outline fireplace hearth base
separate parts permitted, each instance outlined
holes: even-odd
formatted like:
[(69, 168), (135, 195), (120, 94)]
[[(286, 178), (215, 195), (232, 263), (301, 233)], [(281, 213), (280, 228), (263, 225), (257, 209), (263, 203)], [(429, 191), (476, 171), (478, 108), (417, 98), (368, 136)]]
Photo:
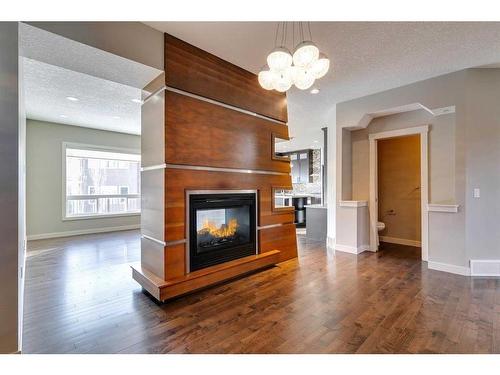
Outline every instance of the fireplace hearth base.
[(174, 297), (180, 296), (213, 285), (273, 266), (279, 262), (280, 251), (274, 250), (259, 254), (253, 255), (198, 270), (181, 277), (167, 281), (163, 280), (148, 270), (141, 267), (140, 262), (131, 266), (133, 278), (142, 285), (142, 287), (156, 299), (163, 302)]

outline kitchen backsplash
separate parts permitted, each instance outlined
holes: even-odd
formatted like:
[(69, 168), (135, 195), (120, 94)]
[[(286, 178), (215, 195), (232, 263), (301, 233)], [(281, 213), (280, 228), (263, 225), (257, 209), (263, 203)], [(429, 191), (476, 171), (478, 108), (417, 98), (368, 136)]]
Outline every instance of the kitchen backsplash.
[(313, 170), (312, 173), (312, 181), (314, 182), (308, 183), (293, 183), (293, 192), (297, 194), (321, 194), (322, 183), (321, 178), (321, 150), (317, 149), (312, 151), (312, 160), (313, 158), (312, 165)]

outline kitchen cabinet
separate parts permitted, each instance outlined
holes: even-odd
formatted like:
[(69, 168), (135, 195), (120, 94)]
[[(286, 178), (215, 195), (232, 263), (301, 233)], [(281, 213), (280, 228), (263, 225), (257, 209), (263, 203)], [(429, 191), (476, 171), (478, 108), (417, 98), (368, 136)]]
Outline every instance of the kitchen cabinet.
[(312, 182), (312, 150), (302, 150), (289, 153), (285, 153), (284, 155), (289, 155), (291, 163), (291, 167), (292, 183), (307, 183)]

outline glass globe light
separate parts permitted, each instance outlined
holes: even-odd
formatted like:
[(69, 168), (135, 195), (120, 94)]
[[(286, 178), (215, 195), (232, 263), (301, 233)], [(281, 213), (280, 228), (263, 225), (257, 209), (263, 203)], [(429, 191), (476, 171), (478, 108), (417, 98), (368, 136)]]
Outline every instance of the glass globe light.
[(276, 78), (274, 81), (273, 87), (276, 91), (283, 92), (287, 91), (291, 86), (293, 83), (292, 78), (290, 72), (290, 68), (289, 68), (276, 72), (275, 71)]
[(312, 63), (312, 64), (309, 69), (315, 78), (318, 79), (322, 77), (328, 72), (330, 65), (330, 61), (326, 55), (322, 53), (320, 53), (318, 58), (319, 59)]
[(297, 88), (301, 90), (305, 90), (309, 88), (314, 84), (315, 78), (311, 71), (307, 69), (300, 67), (293, 67), (292, 76), (293, 82)]
[(269, 67), (271, 71), (280, 71), (285, 69), (291, 66), (293, 58), (287, 48), (281, 47), (277, 47), (269, 54), (267, 58), (267, 62)]
[(263, 70), (259, 72), (258, 77), (259, 84), (266, 90), (271, 90), (273, 89), (275, 79), (277, 79), (277, 75), (275, 73), (268, 70)]
[(297, 46), (293, 55), (293, 62), (295, 66), (300, 67), (306, 67), (310, 65), (315, 62), (318, 58), (319, 54), (319, 49), (315, 45), (315, 44), (309, 41), (304, 41)]

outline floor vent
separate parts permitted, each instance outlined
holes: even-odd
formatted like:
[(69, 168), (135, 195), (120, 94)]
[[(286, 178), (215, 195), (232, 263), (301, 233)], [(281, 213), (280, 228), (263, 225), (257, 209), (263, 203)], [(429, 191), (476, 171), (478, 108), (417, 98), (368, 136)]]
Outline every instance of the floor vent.
[(470, 260), (471, 272), (471, 276), (496, 276), (500, 277), (500, 260)]

